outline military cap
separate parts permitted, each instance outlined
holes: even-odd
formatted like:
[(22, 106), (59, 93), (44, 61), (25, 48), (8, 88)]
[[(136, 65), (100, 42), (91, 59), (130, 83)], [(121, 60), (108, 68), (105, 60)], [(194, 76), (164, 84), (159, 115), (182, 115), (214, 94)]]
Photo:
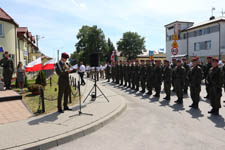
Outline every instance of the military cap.
[(188, 59), (184, 58), (182, 60), (184, 61)]
[(197, 56), (195, 57), (194, 58), (193, 56), (192, 61), (198, 61), (199, 59)]
[(63, 54), (62, 52), (62, 58), (67, 59), (69, 58), (69, 55), (68, 54), (64, 52)]
[(176, 58), (172, 58), (172, 61), (176, 61)]
[(139, 62), (137, 59), (135, 62)]
[(223, 60), (222, 61), (225, 65), (225, 60)]
[(208, 56), (207, 59), (212, 59), (212, 56)]
[(219, 61), (219, 59), (215, 57), (214, 58), (213, 56), (212, 61), (217, 62)]
[(161, 62), (161, 60), (155, 60), (155, 62)]
[(8, 51), (5, 51), (5, 54), (8, 54)]

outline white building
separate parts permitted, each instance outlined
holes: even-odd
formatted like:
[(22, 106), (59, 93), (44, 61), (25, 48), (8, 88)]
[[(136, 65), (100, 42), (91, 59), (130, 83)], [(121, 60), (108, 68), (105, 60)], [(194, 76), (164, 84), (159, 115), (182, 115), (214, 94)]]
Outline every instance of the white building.
[[(217, 57), (223, 59), (225, 59), (225, 17), (219, 17), (217, 18), (211, 17), (211, 19), (205, 22), (198, 24), (194, 25), (194, 23), (192, 22), (188, 22), (176, 21), (169, 24), (165, 25), (166, 31), (166, 49), (167, 59), (170, 60), (174, 57), (182, 57), (187, 56), (185, 57), (190, 58), (194, 56), (198, 56), (204, 62), (206, 57), (208, 56), (212, 56)], [(178, 38), (177, 42), (178, 44), (178, 54), (176, 55), (172, 55), (171, 50), (173, 41), (172, 37), (176, 31)]]

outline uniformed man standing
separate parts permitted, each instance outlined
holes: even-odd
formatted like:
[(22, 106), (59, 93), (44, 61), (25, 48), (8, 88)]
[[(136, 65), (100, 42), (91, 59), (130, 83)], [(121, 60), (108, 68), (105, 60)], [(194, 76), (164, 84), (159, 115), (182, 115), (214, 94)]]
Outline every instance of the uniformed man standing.
[(182, 66), (181, 61), (182, 60), (177, 60), (177, 64), (176, 69), (175, 67), (173, 74), (174, 72), (174, 83), (176, 94), (178, 98), (177, 102), (176, 100), (175, 102), (179, 104), (182, 104), (183, 102), (183, 93), (185, 78), (185, 68)]
[(124, 65), (123, 61), (120, 61), (120, 66), (119, 71), (120, 69), (119, 73), (120, 72), (119, 74), (120, 78), (119, 76), (120, 80), (120, 86), (123, 85), (124, 77)]
[(139, 62), (137, 59), (135, 65), (134, 69), (134, 73), (135, 79), (134, 77), (135, 89), (137, 91), (139, 91), (139, 87), (140, 75), (140, 69)]
[(56, 64), (56, 72), (59, 77), (58, 80), (58, 103), (57, 108), (58, 106), (58, 111), (59, 113), (63, 113), (64, 111), (62, 109), (62, 97), (64, 94), (64, 102), (63, 107), (64, 105), (64, 110), (73, 110), (68, 107), (68, 98), (70, 86), (69, 83), (69, 73), (73, 72), (69, 69), (69, 68), (68, 64), (66, 62), (69, 57), (70, 56), (66, 53), (62, 53), (61, 60), (57, 63)]
[(105, 72), (107, 81), (108, 82), (110, 82), (110, 78), (111, 66), (108, 61), (106, 64)]
[(142, 90), (142, 91), (140, 92), (145, 93), (146, 83), (146, 68), (145, 61), (143, 60), (141, 60), (140, 73), (140, 78)]
[(129, 70), (129, 66), (127, 65), (129, 65), (128, 61), (125, 61), (124, 68), (124, 82), (125, 82), (124, 86), (126, 87), (128, 84), (128, 78)]
[(153, 82), (153, 68), (151, 64), (150, 65), (150, 60), (147, 60), (146, 64), (147, 66), (146, 65), (147, 69), (146, 67), (147, 72), (146, 73), (147, 83), (147, 87), (148, 91), (147, 94), (151, 96), (152, 95), (152, 91), (153, 85), (152, 86)]
[(119, 72), (120, 74), (119, 69), (118, 61), (116, 61), (115, 64), (115, 74), (116, 84), (119, 84)]
[(204, 68), (204, 74), (205, 82), (207, 95), (203, 98), (207, 98), (208, 100), (209, 96), (209, 92), (210, 93), (209, 89), (208, 76), (209, 71), (212, 66), (212, 58), (213, 57), (209, 56), (207, 58), (207, 63), (205, 67)]
[(169, 61), (168, 60), (164, 60), (163, 76), (164, 84), (164, 88), (166, 95), (167, 96), (163, 99), (167, 100), (170, 100), (171, 90), (172, 75), (172, 70), (169, 65)]
[(201, 83), (203, 76), (203, 72), (200, 66), (198, 66), (198, 62), (199, 58), (198, 57), (194, 57), (192, 60), (192, 68), (190, 70), (189, 75), (190, 91), (191, 98), (193, 103), (191, 103), (193, 104), (189, 106), (196, 109), (200, 108), (199, 107), (200, 95), (201, 87)]
[(156, 92), (154, 96), (155, 97), (159, 98), (160, 96), (161, 88), (162, 80), (162, 76), (161, 61), (159, 60), (154, 61), (156, 62), (153, 72), (153, 80), (152, 78), (154, 89), (155, 87), (155, 92)]
[(115, 81), (115, 62), (112, 62), (111, 73), (112, 82), (114, 83)]
[(190, 69), (189, 65), (187, 63), (187, 59), (185, 58), (183, 58), (183, 66), (185, 69), (185, 76), (184, 89), (184, 94), (187, 94), (189, 82), (188, 76)]
[(222, 94), (223, 76), (222, 70), (218, 67), (218, 61), (220, 61), (216, 58), (213, 58), (212, 61), (212, 66), (209, 71), (208, 77), (209, 91), (210, 92), (209, 95), (210, 103), (212, 107), (212, 110), (208, 112), (214, 115), (219, 115), (219, 110), (221, 107), (221, 103), (220, 101)]
[(6, 51), (5, 54), (4, 58), (0, 60), (0, 67), (3, 67), (3, 76), (6, 89), (6, 90), (10, 90), (11, 88), (11, 81), (14, 70), (14, 67), (12, 59), (10, 58), (9, 57), (8, 51)]
[(176, 65), (176, 59), (174, 58), (173, 57), (171, 66), (172, 72), (172, 85), (173, 87), (172, 91), (175, 92), (175, 87), (174, 80), (174, 76), (175, 76), (174, 72)]

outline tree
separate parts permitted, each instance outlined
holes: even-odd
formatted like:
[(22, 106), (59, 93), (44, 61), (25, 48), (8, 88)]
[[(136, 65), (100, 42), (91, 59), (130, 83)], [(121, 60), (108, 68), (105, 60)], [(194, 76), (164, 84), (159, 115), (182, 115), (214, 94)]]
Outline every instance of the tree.
[(115, 52), (115, 47), (114, 46), (110, 39), (109, 37), (107, 43), (108, 49), (107, 60), (109, 63), (111, 55), (114, 50)]
[[(99, 52), (100, 54), (100, 58), (103, 62), (105, 59), (105, 55), (107, 54), (108, 50), (105, 38), (103, 31), (95, 26), (89, 27), (91, 26), (82, 26), (77, 35), (78, 42), (76, 44), (77, 53), (79, 54), (79, 60), (77, 61), (81, 61), (82, 58), (84, 62), (87, 63), (89, 62), (89, 55), (94, 52)], [(82, 53), (82, 57), (81, 55)]]
[(141, 51), (145, 49), (145, 38), (140, 36), (141, 35), (137, 35), (139, 34), (135, 32), (126, 32), (125, 34), (124, 32), (122, 39), (120, 39), (117, 43), (117, 47), (118, 51), (121, 51), (121, 55), (125, 57), (129, 60), (136, 59), (137, 55), (141, 54), (143, 52)]

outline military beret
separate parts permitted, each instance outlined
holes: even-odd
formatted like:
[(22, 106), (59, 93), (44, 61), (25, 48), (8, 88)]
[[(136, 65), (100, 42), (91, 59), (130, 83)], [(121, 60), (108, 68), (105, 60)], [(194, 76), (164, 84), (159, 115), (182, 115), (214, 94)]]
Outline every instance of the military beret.
[(169, 61), (168, 60), (164, 60), (165, 63), (169, 63)]
[(172, 58), (173, 61), (176, 61), (176, 58)]
[(178, 58), (177, 62), (181, 62), (180, 58), (179, 60)]
[(155, 60), (155, 62), (161, 62), (161, 60)]
[(135, 62), (139, 62), (137, 59)]
[(213, 60), (211, 61), (218, 62), (219, 60), (219, 59), (215, 57), (211, 59)]
[(212, 56), (208, 56), (207, 59), (212, 59)]
[(5, 51), (5, 54), (8, 54), (8, 51)]
[(152, 60), (146, 60), (146, 62), (150, 62)]
[(67, 59), (69, 58), (69, 55), (68, 54), (64, 52), (63, 54), (62, 52), (62, 58)]
[(181, 59), (184, 60), (188, 60), (185, 58)]
[(225, 63), (225, 60), (222, 60), (223, 63)]
[(198, 61), (200, 59), (198, 57), (194, 57), (193, 56), (192, 61)]
[(145, 60), (141, 60), (141, 62), (145, 62)]

